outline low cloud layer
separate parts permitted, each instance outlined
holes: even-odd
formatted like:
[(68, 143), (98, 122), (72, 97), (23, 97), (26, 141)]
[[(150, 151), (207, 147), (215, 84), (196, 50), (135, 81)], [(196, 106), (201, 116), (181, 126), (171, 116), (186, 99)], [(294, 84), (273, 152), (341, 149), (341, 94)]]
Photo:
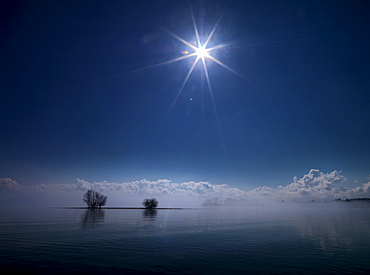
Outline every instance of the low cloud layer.
[(338, 171), (336, 170), (330, 173), (325, 173), (321, 172), (317, 169), (311, 169), (308, 174), (305, 175), (301, 178), (294, 177), (292, 183), (286, 186), (280, 186), (276, 188), (272, 188), (264, 186), (252, 190), (247, 192), (250, 195), (258, 197), (265, 197), (275, 199), (301, 199), (305, 200), (309, 199), (324, 200), (332, 200), (336, 198), (349, 198), (366, 197), (370, 196), (370, 182), (366, 183), (359, 187), (351, 188), (342, 187), (345, 183), (347, 179)]
[(106, 194), (119, 195), (128, 197), (132, 196), (151, 197), (169, 197), (182, 198), (186, 197), (199, 198), (226, 198), (241, 199), (251, 201), (270, 200), (268, 201), (287, 200), (298, 200), (302, 201), (313, 200), (333, 200), (337, 198), (347, 198), (370, 197), (370, 182), (365, 183), (360, 186), (353, 188), (347, 188), (343, 187), (346, 182), (346, 178), (338, 171), (334, 171), (330, 173), (323, 173), (316, 169), (311, 169), (308, 173), (301, 178), (294, 177), (293, 182), (285, 186), (279, 186), (275, 188), (264, 186), (247, 191), (231, 187), (227, 184), (215, 185), (208, 182), (191, 182), (175, 183), (165, 179), (160, 179), (156, 181), (143, 180), (124, 183), (117, 183), (104, 181), (100, 182), (91, 182), (81, 179), (77, 179), (77, 182), (72, 184), (46, 184), (30, 186), (24, 186), (11, 179), (7, 178), (0, 179), (0, 188), (1, 192), (7, 191), (11, 193), (55, 193), (81, 194), (87, 190), (92, 189)]

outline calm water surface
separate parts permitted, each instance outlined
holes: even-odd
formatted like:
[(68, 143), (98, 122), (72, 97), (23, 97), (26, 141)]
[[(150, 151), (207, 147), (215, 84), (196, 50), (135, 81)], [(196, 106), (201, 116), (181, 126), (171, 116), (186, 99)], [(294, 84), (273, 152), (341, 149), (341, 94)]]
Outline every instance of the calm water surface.
[(0, 270), (7, 272), (52, 273), (105, 273), (137, 274), (146, 273), (193, 274), (234, 274), (238, 273), (279, 274), (370, 274), (370, 206), (362, 207), (351, 205), (333, 207), (326, 205), (298, 207), (293, 204), (279, 207), (255, 207), (199, 210), (118, 210), (112, 209), (100, 210), (66, 209), (24, 209), (0, 208)]

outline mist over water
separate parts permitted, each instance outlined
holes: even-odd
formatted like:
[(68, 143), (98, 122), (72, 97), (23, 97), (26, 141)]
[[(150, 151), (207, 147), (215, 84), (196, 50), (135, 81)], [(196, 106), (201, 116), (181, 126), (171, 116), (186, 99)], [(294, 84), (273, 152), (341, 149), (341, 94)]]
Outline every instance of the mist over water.
[(370, 197), (370, 181), (355, 186), (345, 187), (347, 179), (339, 171), (335, 170), (329, 173), (324, 173), (317, 169), (310, 169), (308, 173), (299, 178), (295, 176), (290, 184), (275, 187), (261, 186), (247, 191), (224, 184), (214, 184), (204, 181), (173, 182), (167, 179), (149, 180), (144, 179), (136, 181), (119, 183), (115, 182), (101, 181), (90, 182), (78, 178), (76, 183), (24, 185), (10, 178), (0, 178), (0, 206), (10, 205), (15, 206), (21, 205), (26, 206), (80, 206), (85, 205), (82, 201), (83, 194), (89, 190), (94, 190), (108, 197), (107, 206), (118, 207), (140, 207), (144, 198), (156, 198), (159, 202), (159, 207), (198, 207), (202, 205), (243, 205), (250, 206), (256, 204), (269, 205), (273, 203), (290, 202), (306, 202), (311, 201), (330, 202), (339, 198), (343, 199), (366, 198)]
[(296, 203), (264, 206), (207, 208), (203, 209), (166, 210), (160, 209), (154, 210), (136, 209), (132, 210), (114, 209), (97, 210), (40, 208), (32, 209), (2, 208), (0, 223), (0, 255), (1, 259), (0, 268), (6, 271), (18, 271), (60, 273), (64, 272), (123, 273), (148, 273), (217, 274), (255, 272), (262, 273), (302, 273), (306, 274), (363, 273), (370, 271), (370, 264), (368, 260), (370, 255), (370, 208), (352, 204), (306, 204), (298, 207)]

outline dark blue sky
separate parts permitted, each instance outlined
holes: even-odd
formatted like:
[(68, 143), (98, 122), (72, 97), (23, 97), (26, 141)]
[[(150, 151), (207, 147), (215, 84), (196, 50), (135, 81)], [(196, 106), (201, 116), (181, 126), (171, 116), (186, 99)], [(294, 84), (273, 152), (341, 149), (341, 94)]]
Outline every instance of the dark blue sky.
[[(370, 57), (369, 1), (153, 1), (9, 1), (1, 6), (0, 159), (0, 177), (9, 177), (23, 184), (52, 183), (72, 183), (81, 178), (91, 181), (124, 181), (165, 178), (175, 181), (203, 180), (218, 184), (223, 183), (247, 189), (263, 185), (275, 186), (289, 184), (294, 176), (301, 176), (313, 168), (326, 172), (339, 169), (352, 181), (363, 181), (370, 173)], [(248, 79), (244, 79), (211, 61), (207, 62), (214, 100), (214, 105), (201, 66), (197, 66), (171, 109), (192, 63), (189, 59), (141, 71), (136, 70), (182, 56), (180, 51), (191, 50), (164, 30), (170, 31), (190, 42), (196, 41), (190, 11), (192, 6), (202, 39), (206, 37), (219, 18), (223, 16), (209, 46), (233, 41), (231, 46), (212, 52), (213, 56)]]

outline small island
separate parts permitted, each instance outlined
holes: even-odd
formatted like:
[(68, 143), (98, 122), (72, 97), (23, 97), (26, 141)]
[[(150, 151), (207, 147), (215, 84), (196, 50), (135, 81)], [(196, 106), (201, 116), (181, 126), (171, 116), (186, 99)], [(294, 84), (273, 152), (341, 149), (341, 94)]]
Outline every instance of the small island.
[(191, 208), (171, 207), (163, 207), (159, 208), (157, 207), (159, 203), (156, 199), (157, 198), (144, 199), (142, 203), (143, 207), (102, 207), (106, 205), (107, 200), (107, 196), (104, 195), (97, 191), (93, 190), (88, 190), (83, 196), (83, 202), (86, 203), (87, 207), (58, 207), (56, 208), (69, 209), (88, 209), (92, 210), (111, 209), (145, 209), (172, 210), (187, 210), (192, 209), (190, 210), (202, 209), (200, 208)]

